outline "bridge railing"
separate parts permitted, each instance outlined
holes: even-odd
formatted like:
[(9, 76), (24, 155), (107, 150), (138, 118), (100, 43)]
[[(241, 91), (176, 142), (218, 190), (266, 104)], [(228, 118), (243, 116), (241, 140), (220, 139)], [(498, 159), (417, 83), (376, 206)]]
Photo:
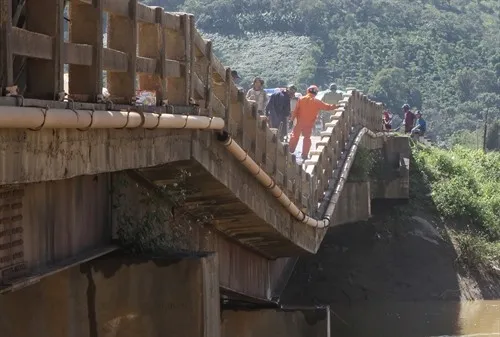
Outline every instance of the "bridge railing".
[[(309, 212), (314, 212), (328, 185), (353, 126), (362, 125), (373, 131), (381, 130), (382, 107), (355, 90), (350, 90), (332, 116), (332, 121), (321, 134), (322, 138), (305, 167), (297, 165), (287, 146), (278, 141), (275, 130), (269, 128), (263, 118), (258, 115), (255, 104), (247, 100), (243, 92), (239, 92), (232, 79), (229, 68), (223, 66), (213, 53), (211, 41), (205, 40), (195, 26), (194, 16), (184, 13), (169, 13), (160, 8), (146, 6), (135, 0), (69, 0), (69, 17), (64, 18), (64, 0), (0, 0), (1, 82), (3, 94), (21, 94), (26, 98), (53, 100), (64, 100), (64, 72), (67, 64), (69, 73), (68, 96), (73, 101), (95, 103), (108, 100), (114, 103), (129, 104), (133, 108), (138, 89), (154, 92), (156, 96), (156, 113), (180, 105), (195, 105), (197, 114), (225, 118), (226, 128), (233, 137), (290, 198), (298, 206)], [(110, 97), (106, 99), (102, 95), (103, 86), (109, 90)], [(65, 21), (69, 22), (69, 35), (65, 37)]]

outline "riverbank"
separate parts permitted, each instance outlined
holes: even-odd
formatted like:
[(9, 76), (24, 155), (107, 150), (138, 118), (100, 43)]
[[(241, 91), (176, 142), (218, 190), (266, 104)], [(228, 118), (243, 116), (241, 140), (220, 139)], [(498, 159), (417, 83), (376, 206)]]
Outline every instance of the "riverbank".
[[(447, 302), (456, 308), (439, 318), (441, 330), (451, 334), (459, 334), (461, 301), (492, 299), (500, 299), (500, 273), (498, 269), (498, 242), (495, 236), (495, 218), (488, 218), (495, 209), (495, 194), (488, 198), (483, 194), (500, 182), (494, 164), (498, 157), (484, 157), (479, 153), (463, 153), (421, 148), (414, 150), (410, 175), (410, 200), (404, 204), (391, 203), (387, 200), (375, 201), (372, 210), (374, 215), (370, 221), (351, 224), (330, 229), (318, 254), (301, 258), (282, 297), (282, 302), (286, 304), (330, 304), (336, 308), (340, 325), (357, 325), (352, 319), (356, 317), (362, 322), (362, 317), (353, 315), (353, 311), (365, 308), (380, 308), (377, 321), (381, 322), (385, 318), (390, 322), (390, 315), (398, 315), (397, 303), (421, 303)], [(474, 218), (464, 218), (462, 213), (457, 217), (444, 211), (465, 206), (470, 215), (478, 212)], [(411, 336), (410, 332), (398, 331), (394, 336)], [(500, 317), (500, 305), (497, 310), (493, 317)], [(489, 222), (479, 222), (477, 218), (493, 220)], [(393, 308), (392, 313), (384, 312), (388, 308)], [(418, 316), (417, 322), (423, 323), (422, 317)], [(477, 158), (469, 164), (470, 156)]]

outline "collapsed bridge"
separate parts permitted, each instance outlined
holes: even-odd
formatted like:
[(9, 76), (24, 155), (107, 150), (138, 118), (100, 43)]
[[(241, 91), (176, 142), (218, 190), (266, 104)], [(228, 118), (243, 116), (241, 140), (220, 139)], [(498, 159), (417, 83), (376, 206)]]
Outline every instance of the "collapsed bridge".
[[(64, 2), (55, 0), (0, 0), (1, 18), (0, 183), (0, 307), (7, 320), (0, 320), (0, 331), (7, 331), (8, 336), (29, 336), (43, 331), (48, 336), (70, 336), (72, 330), (83, 336), (105, 331), (112, 322), (125, 321), (146, 336), (172, 329), (187, 314), (193, 320), (177, 327), (185, 336), (220, 336), (220, 298), (264, 304), (276, 302), (298, 256), (317, 252), (328, 227), (369, 219), (371, 198), (408, 199), (408, 143), (405, 137), (390, 137), (381, 132), (382, 106), (355, 89), (349, 89), (311, 152), (312, 157), (301, 166), (256, 111), (255, 105), (237, 90), (229, 71), (212, 53), (212, 42), (205, 40), (195, 28), (193, 16), (146, 6), (134, 0), (77, 0), (69, 2), (69, 36), (64, 38)], [(194, 253), (173, 258), (127, 257), (117, 253), (115, 241), (124, 216), (139, 227), (144, 215), (153, 209), (140, 201), (142, 190), (175, 189), (179, 173), (187, 173), (185, 182), (196, 190), (185, 196), (183, 203), (196, 212), (211, 215), (204, 223), (178, 229), (172, 220), (164, 222), (164, 230), (173, 248)], [(349, 175), (359, 149), (378, 154), (381, 174), (354, 179)], [(155, 106), (135, 105), (137, 89), (155, 92)], [(31, 320), (28, 325), (19, 320), (28, 307)], [(67, 94), (64, 89), (64, 74), (67, 67), (69, 80)], [(103, 86), (109, 90), (111, 97), (102, 96)]]

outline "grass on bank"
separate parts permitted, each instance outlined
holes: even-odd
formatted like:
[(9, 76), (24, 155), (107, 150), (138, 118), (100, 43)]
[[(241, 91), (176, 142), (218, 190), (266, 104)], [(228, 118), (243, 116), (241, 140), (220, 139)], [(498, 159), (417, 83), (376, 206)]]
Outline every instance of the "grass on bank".
[[(496, 152), (484, 153), (482, 151), (456, 147), (451, 150), (446, 150), (433, 147), (428, 147), (418, 144), (413, 147), (414, 164), (419, 172), (421, 181), (412, 181), (412, 186), (428, 185), (431, 192), (430, 197), (438, 212), (448, 225), (451, 236), (457, 249), (460, 261), (472, 268), (481, 269), (500, 266), (500, 153)], [(415, 196), (418, 197), (418, 191)]]

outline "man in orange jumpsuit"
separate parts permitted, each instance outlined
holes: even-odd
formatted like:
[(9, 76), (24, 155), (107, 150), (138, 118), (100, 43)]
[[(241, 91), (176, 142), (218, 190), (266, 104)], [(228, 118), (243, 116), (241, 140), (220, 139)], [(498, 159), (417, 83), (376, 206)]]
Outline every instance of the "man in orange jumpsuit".
[(307, 94), (299, 99), (291, 116), (292, 121), (296, 118), (297, 122), (292, 132), (289, 144), (289, 149), (291, 153), (294, 153), (301, 133), (304, 137), (303, 142), (302, 157), (304, 160), (308, 158), (309, 151), (311, 146), (311, 139), (310, 139), (314, 125), (320, 110), (330, 111), (336, 109), (338, 105), (324, 103), (320, 100), (315, 98), (319, 90), (317, 86), (313, 85), (307, 89)]

